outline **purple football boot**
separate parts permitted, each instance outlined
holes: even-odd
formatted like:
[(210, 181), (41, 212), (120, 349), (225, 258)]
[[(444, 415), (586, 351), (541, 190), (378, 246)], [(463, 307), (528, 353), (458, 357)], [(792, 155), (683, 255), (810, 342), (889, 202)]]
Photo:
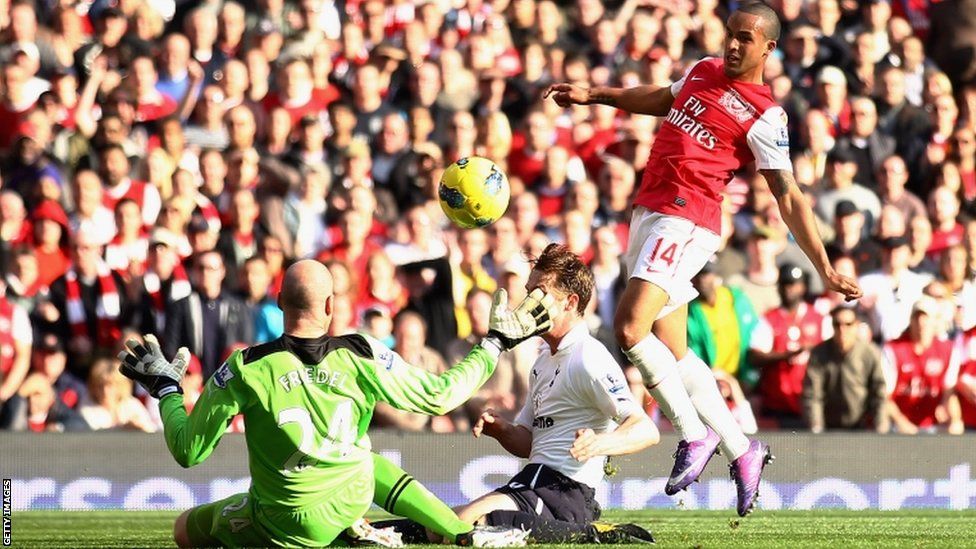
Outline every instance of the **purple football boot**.
[(740, 516), (744, 517), (753, 510), (758, 493), (761, 476), (765, 465), (775, 459), (768, 445), (753, 439), (747, 452), (739, 457), (730, 464), (730, 474), (736, 486), (737, 494), (737, 511)]
[(712, 456), (716, 453), (720, 440), (719, 436), (708, 427), (706, 437), (701, 440), (690, 442), (681, 440), (674, 455), (675, 461), (670, 477), (665, 487), (665, 493), (670, 496), (675, 494), (685, 489), (700, 476)]

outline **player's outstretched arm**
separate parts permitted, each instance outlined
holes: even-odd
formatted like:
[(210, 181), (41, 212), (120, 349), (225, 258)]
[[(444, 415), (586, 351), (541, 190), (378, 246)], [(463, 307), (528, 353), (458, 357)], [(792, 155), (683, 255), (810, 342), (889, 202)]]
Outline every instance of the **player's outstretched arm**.
[(776, 198), (783, 218), (800, 247), (814, 265), (822, 279), (825, 287), (844, 295), (848, 301), (860, 298), (864, 293), (855, 280), (837, 273), (831, 266), (821, 239), (817, 230), (813, 214), (808, 201), (797, 185), (791, 170), (760, 170)]
[(187, 348), (181, 348), (172, 362), (165, 358), (154, 335), (145, 335), (145, 346), (134, 339), (126, 342), (127, 351), (120, 353), (119, 357), (122, 361), (121, 372), (144, 387), (153, 397), (158, 399), (168, 448), (176, 461), (183, 467), (190, 467), (203, 461), (213, 450), (226, 428), (228, 421), (240, 411), (239, 394), (235, 385), (240, 382), (240, 377), (233, 374), (230, 364), (240, 357), (240, 352), (235, 352), (207, 383), (191, 414), (186, 414), (180, 384), (185, 373), (190, 356)]
[(372, 357), (355, 361), (363, 388), (374, 395), (376, 400), (385, 402), (398, 409), (428, 415), (444, 415), (467, 401), (492, 376), (497, 363), (498, 351), (493, 348), (487, 349), (479, 345), (474, 347), (462, 360), (441, 375), (435, 375), (409, 364), (398, 354), (379, 341), (369, 336), (363, 335), (371, 347)]
[(598, 104), (608, 105), (632, 113), (659, 116), (666, 116), (674, 102), (674, 97), (669, 86), (660, 87), (651, 85), (639, 86), (631, 88), (616, 88), (601, 86), (590, 88), (586, 88), (566, 83), (559, 83), (551, 86), (544, 94), (544, 98), (552, 97), (558, 105), (565, 108), (575, 104), (583, 105)]
[(378, 399), (402, 410), (430, 415), (444, 415), (469, 400), (494, 372), (499, 354), (523, 341), (548, 330), (551, 326), (551, 310), (555, 304), (552, 297), (537, 289), (532, 292), (513, 310), (508, 310), (506, 293), (502, 290), (496, 293), (490, 315), (488, 336), (476, 346), (456, 365), (440, 375), (434, 375), (409, 365), (396, 353), (372, 337), (364, 336), (372, 348), (372, 358), (358, 362), (363, 379), (375, 393)]

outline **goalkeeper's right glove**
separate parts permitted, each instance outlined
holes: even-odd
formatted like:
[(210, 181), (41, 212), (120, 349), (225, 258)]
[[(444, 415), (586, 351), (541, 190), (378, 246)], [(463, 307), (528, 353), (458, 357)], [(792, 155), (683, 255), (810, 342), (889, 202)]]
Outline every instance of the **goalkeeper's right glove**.
[(181, 347), (178, 351), (172, 362), (166, 360), (162, 352), (158, 341), (154, 335), (144, 335), (145, 346), (133, 338), (126, 341), (127, 350), (120, 352), (118, 356), (122, 363), (120, 370), (122, 374), (140, 384), (153, 397), (159, 399), (173, 393), (182, 394), (182, 389), (180, 385), (189, 364), (190, 354), (186, 347)]
[(508, 308), (507, 290), (500, 289), (495, 292), (489, 320), (489, 331), (482, 343), (483, 348), (486, 344), (492, 345), (502, 351), (508, 351), (523, 341), (546, 332), (552, 327), (552, 318), (554, 312), (555, 298), (536, 287), (512, 312)]

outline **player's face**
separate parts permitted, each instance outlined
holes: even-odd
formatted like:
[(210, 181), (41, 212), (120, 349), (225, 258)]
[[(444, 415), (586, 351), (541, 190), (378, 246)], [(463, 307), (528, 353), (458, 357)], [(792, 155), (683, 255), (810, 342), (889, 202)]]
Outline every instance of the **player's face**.
[(731, 78), (735, 78), (750, 72), (763, 65), (766, 57), (776, 46), (776, 42), (772, 40), (767, 40), (762, 30), (761, 19), (757, 16), (736, 11), (729, 19), (726, 26), (724, 65), (724, 73)]
[(575, 294), (569, 294), (555, 287), (553, 277), (541, 273), (533, 269), (530, 274), (529, 278), (526, 284), (527, 293), (531, 293), (536, 288), (540, 289), (554, 298), (556, 302), (552, 310), (557, 311), (552, 318), (553, 330), (557, 330), (563, 325), (565, 320), (576, 310), (579, 297)]

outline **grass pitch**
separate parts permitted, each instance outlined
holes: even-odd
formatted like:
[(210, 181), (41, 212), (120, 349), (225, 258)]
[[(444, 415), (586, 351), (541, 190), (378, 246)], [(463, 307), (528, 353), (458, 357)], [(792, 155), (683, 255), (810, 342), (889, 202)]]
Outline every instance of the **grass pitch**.
[[(602, 519), (615, 522), (635, 522), (651, 528), (661, 548), (740, 548), (767, 547), (844, 549), (849, 548), (901, 547), (976, 548), (976, 511), (911, 511), (893, 512), (859, 511), (760, 511), (742, 520), (731, 511), (663, 511), (607, 511)], [(12, 539), (14, 547), (61, 548), (88, 548), (176, 547), (171, 540), (172, 523), (178, 513), (106, 511), (78, 512), (45, 511), (14, 513)]]

